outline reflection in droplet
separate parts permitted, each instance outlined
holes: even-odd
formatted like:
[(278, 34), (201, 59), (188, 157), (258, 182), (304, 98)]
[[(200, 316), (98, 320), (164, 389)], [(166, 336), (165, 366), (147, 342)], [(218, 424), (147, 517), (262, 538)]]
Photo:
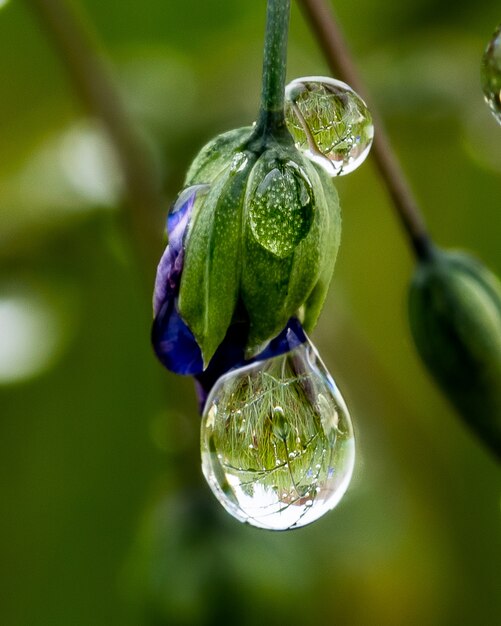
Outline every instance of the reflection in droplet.
[(365, 103), (349, 85), (341, 81), (325, 77), (306, 77), (297, 79), (287, 85), (285, 95), (286, 105), (285, 109), (287, 126), (299, 150), (323, 167), (331, 176), (345, 175), (353, 171), (364, 161), (370, 150), (373, 141), (374, 129), (371, 115)]
[(0, 0), (0, 9), (7, 5), (9, 1), (10, 0)]
[(350, 417), (342, 396), (311, 343), (307, 341), (286, 354), (231, 371), (219, 379), (208, 398), (202, 419), (201, 442), (203, 472), (213, 492), (229, 513), (241, 521), (269, 530), (283, 530), (301, 527), (318, 519), (338, 504), (351, 479), (355, 455), (353, 430)]
[(501, 23), (497, 28), (483, 55), (481, 70), (482, 87), (485, 99), (491, 110), (496, 120), (501, 124)]
[(40, 294), (26, 290), (11, 290), (0, 295), (0, 384), (8, 384), (27, 379), (45, 370), (51, 363), (59, 351), (62, 340), (59, 316), (48, 300), (43, 298)]

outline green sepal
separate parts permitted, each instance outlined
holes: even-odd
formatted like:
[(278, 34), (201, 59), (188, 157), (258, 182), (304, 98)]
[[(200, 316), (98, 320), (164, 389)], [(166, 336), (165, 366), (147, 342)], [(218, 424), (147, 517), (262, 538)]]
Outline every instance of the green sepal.
[(325, 224), (321, 229), (319, 247), (322, 251), (320, 262), (321, 266), (318, 281), (304, 305), (304, 316), (302, 321), (305, 332), (311, 332), (315, 326), (324, 304), (331, 281), (340, 244), (342, 225), (338, 194), (331, 177), (319, 166), (314, 165), (322, 184), (321, 186), (324, 196), (324, 201), (327, 208), (325, 220)]
[(418, 265), (410, 287), (409, 309), (411, 330), (420, 355), (435, 379), (470, 428), (501, 458), (501, 285), (496, 276), (478, 261), (466, 254), (457, 252), (435, 251), (429, 258)]
[[(328, 234), (329, 212), (321, 180), (315, 166), (295, 151), (272, 148), (263, 154), (252, 171), (244, 203), (245, 223), (243, 248), (241, 294), (250, 322), (250, 329), (247, 347), (248, 355), (256, 353), (263, 344), (281, 331), (291, 316), (296, 315), (320, 279)], [(276, 202), (273, 194), (263, 202), (263, 195), (258, 192), (272, 171), (280, 171), (284, 178), (276, 186), (282, 195), (282, 204)], [(271, 222), (272, 236), (255, 228), (252, 218), (260, 210), (266, 223)], [(270, 243), (276, 233), (278, 241), (275, 248)], [(278, 234), (276, 228), (282, 223), (283, 233)]]
[(185, 258), (179, 296), (179, 309), (182, 317), (193, 333), (201, 349), (205, 366), (207, 365), (219, 345), (222, 341), (232, 320), (239, 294), (241, 261), (242, 204), (249, 172), (255, 161), (255, 156), (251, 153), (236, 153), (230, 164), (212, 181), (211, 188), (193, 219), (189, 229), (185, 250)]
[(206, 183), (210, 183), (222, 173), (228, 166), (234, 154), (238, 153), (247, 142), (252, 133), (252, 127), (244, 127), (229, 131), (219, 135), (205, 145), (200, 151), (192, 163), (187, 173), (184, 186), (187, 187), (195, 184)]

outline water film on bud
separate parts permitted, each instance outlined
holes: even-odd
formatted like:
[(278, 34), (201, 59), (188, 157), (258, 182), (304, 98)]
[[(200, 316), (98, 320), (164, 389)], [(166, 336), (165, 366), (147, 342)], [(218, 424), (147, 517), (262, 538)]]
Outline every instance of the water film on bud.
[(293, 80), (286, 86), (285, 97), (285, 111), (287, 127), (294, 140), (296, 147), (312, 160), (322, 166), (330, 176), (345, 175), (358, 168), (368, 155), (373, 141), (374, 129), (371, 115), (365, 103), (351, 87), (342, 81), (326, 77), (306, 77)]
[(501, 124), (501, 23), (495, 31), (491, 40), (487, 46), (483, 56), (481, 70), (482, 87), (484, 93), (484, 97), (498, 123)]
[(346, 405), (335, 383), (320, 359), (313, 345), (307, 340), (288, 353), (233, 370), (220, 378), (208, 397), (202, 419), (201, 438), (202, 470), (212, 490), (225, 509), (237, 519), (257, 527), (273, 530), (294, 529), (311, 523), (336, 506), (348, 487), (354, 466), (355, 452), (353, 428)]

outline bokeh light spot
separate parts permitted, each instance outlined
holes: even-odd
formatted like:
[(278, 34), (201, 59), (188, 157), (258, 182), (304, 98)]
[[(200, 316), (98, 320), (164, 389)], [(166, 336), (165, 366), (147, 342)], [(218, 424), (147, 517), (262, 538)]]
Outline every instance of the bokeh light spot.
[(60, 313), (50, 299), (35, 290), (25, 289), (7, 289), (0, 297), (0, 385), (20, 382), (33, 377), (48, 369), (53, 364), (60, 353), (65, 333)]

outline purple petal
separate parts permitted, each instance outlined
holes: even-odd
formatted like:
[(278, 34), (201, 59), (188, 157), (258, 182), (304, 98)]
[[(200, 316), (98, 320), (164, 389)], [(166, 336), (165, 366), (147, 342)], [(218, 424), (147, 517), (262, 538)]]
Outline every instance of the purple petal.
[(169, 238), (169, 243), (158, 265), (153, 298), (153, 308), (155, 317), (152, 329), (152, 342), (155, 353), (163, 365), (170, 370), (180, 374), (195, 374), (203, 371), (203, 363), (200, 349), (192, 333), (180, 316), (178, 308), (178, 294), (184, 259), (184, 238), (187, 227), (190, 221), (195, 200), (198, 195), (207, 191), (209, 185), (197, 185), (188, 188), (181, 193), (167, 219), (167, 227)]
[(184, 250), (183, 243), (185, 232), (190, 220), (195, 200), (198, 195), (207, 191), (209, 185), (195, 185), (184, 190), (179, 196), (167, 218), (167, 227), (169, 242), (162, 256), (157, 269), (153, 299), (153, 307), (154, 315), (157, 315), (164, 301), (178, 293), (180, 277), (184, 259)]
[(177, 307), (177, 298), (170, 298), (165, 301), (154, 321), (152, 329), (152, 342), (155, 353), (162, 364), (169, 370), (182, 375), (192, 375), (201, 373), (203, 369), (203, 361), (201, 351), (192, 333), (180, 316)]

